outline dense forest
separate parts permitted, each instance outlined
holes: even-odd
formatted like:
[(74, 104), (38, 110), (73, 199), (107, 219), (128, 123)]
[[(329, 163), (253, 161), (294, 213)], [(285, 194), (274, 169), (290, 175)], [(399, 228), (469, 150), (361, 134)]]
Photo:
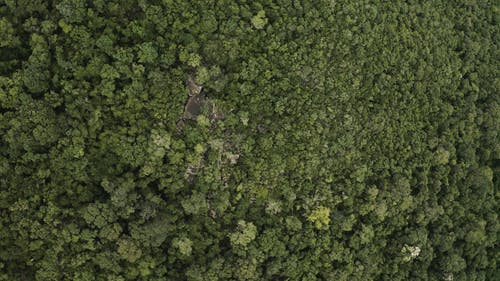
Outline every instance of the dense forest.
[(75, 281), (182, 281), (265, 280), (281, 281), (432, 280), (459, 281), (500, 280), (499, 224), (500, 170), (500, 14), (497, 0), (380, 1), (353, 0), (0, 0), (0, 280)]

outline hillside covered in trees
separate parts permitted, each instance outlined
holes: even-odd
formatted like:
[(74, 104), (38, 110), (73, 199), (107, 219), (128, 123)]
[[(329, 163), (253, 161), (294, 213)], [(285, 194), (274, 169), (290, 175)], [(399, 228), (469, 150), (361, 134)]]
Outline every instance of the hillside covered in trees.
[(500, 115), (499, 4), (486, 0), (387, 1), (343, 0), (0, 0), (0, 280), (73, 281), (186, 281), (263, 280), (284, 281), (429, 280), (462, 281), (499, 280)]

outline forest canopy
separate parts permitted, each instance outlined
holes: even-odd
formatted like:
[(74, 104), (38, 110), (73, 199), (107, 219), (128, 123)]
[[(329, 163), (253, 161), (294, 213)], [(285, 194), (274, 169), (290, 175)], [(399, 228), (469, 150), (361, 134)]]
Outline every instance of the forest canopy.
[(500, 130), (499, 5), (487, 0), (385, 1), (347, 0), (0, 0), (0, 280), (73, 281), (183, 281), (264, 280), (282, 281), (359, 280), (499, 280), (499, 264)]

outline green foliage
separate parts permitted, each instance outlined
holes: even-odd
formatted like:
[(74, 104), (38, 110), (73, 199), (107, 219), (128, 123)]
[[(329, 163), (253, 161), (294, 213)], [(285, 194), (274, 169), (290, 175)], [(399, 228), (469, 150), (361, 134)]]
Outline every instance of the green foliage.
[(154, 63), (158, 56), (158, 54), (154, 46), (151, 42), (149, 42), (141, 45), (139, 48), (138, 54), (139, 62), (144, 63)]
[(204, 193), (195, 193), (186, 199), (181, 202), (182, 206), (184, 210), (187, 214), (199, 214), (203, 211), (206, 211), (207, 207), (207, 204)]
[(181, 255), (186, 256), (190, 256), (192, 252), (192, 248), (193, 242), (189, 239), (184, 237), (182, 238), (177, 238), (172, 240), (172, 246), (176, 248), (177, 248)]
[(237, 230), (229, 235), (230, 240), (232, 247), (236, 247), (240, 246), (245, 247), (251, 242), (255, 239), (257, 230), (256, 226), (252, 223), (250, 222), (246, 222), (243, 220), (239, 220), (237, 226)]
[(1, 48), (8, 47), (14, 47), (19, 45), (20, 41), (18, 37), (16, 36), (16, 32), (11, 22), (6, 18), (2, 18), (1, 20), (0, 18), (0, 39), (1, 41), (0, 46)]
[(319, 206), (312, 211), (311, 214), (308, 215), (307, 220), (313, 223), (314, 225), (317, 229), (321, 229), (328, 226), (330, 222), (330, 212), (331, 212), (329, 208), (323, 206)]
[(268, 20), (265, 15), (265, 11), (264, 10), (260, 10), (251, 20), (252, 25), (257, 29), (263, 29), (267, 23), (268, 21)]
[(138, 260), (141, 256), (142, 255), (142, 251), (132, 240), (128, 239), (124, 238), (126, 239), (120, 239), (117, 243), (118, 248), (117, 249), (118, 254), (124, 259), (131, 263), (133, 263)]
[(491, 1), (284, 1), (68, 0), (5, 0), (0, 3), (0, 280), (187, 280), (191, 281), (254, 280), (498, 280), (500, 140), (500, 93), (498, 58), (498, 7)]

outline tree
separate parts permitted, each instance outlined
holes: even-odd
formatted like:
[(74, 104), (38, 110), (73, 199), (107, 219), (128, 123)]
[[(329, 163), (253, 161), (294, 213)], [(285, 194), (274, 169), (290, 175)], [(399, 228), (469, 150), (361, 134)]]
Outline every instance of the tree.
[(331, 212), (329, 208), (323, 206), (319, 206), (311, 212), (311, 213), (307, 218), (308, 221), (312, 222), (317, 229), (322, 229), (329, 226), (330, 220), (330, 212)]
[(237, 228), (235, 232), (234, 232), (229, 235), (230, 241), (232, 246), (237, 248), (240, 247), (244, 248), (251, 242), (256, 238), (257, 230), (256, 226), (251, 222), (247, 222), (243, 220), (239, 220), (237, 224)]

